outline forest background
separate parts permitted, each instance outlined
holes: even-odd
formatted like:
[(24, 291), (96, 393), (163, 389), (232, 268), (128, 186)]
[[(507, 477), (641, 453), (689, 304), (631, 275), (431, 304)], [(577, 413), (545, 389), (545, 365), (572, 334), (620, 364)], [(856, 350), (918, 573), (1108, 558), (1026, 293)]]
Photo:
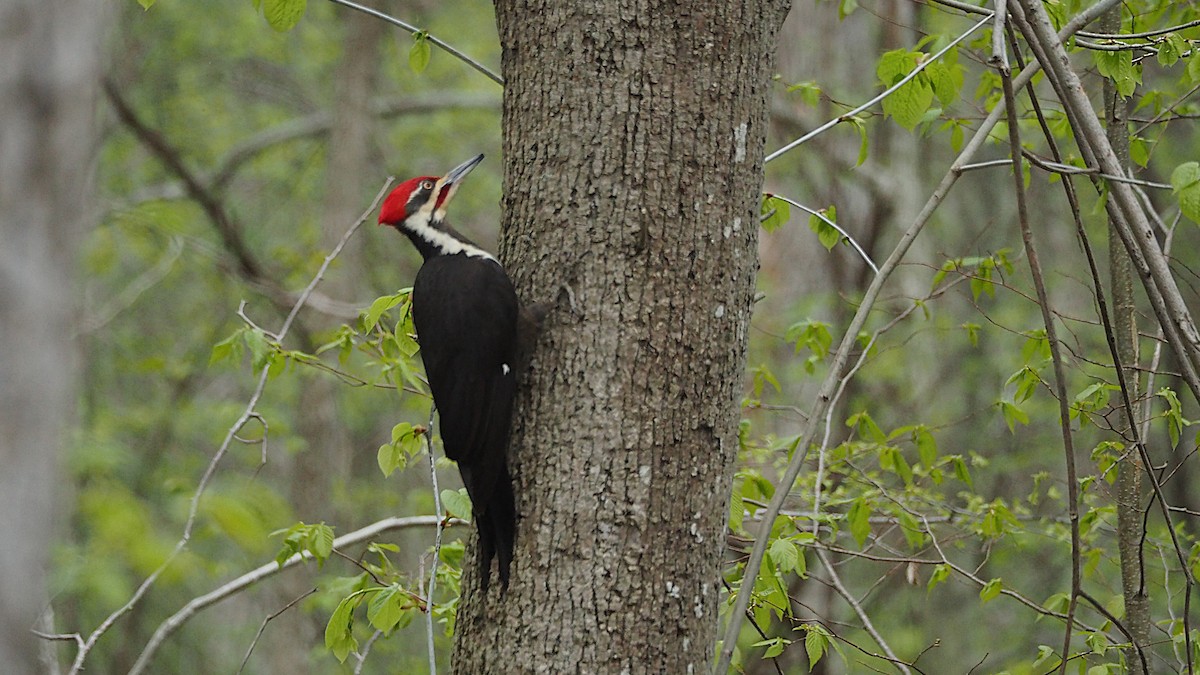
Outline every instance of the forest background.
[[(1132, 188), (1183, 303), (1195, 307), (1200, 182), (1194, 96), (1200, 85), (1200, 17), (1194, 4), (1143, 0), (1122, 4), (1068, 43), (1073, 67), (1130, 176), (1116, 179), (1075, 139), (1085, 122), (1040, 73), (1032, 79), (1042, 105), (1010, 90), (1017, 126), (986, 119), (1006, 97), (1002, 52), (1016, 74), (1030, 58), (1025, 39), (992, 34), (988, 4), (799, 0), (780, 30), (771, 99), (759, 269), (730, 510), (722, 627), (738, 616), (726, 656), (744, 672), (1050, 672), (1062, 661), (1077, 672), (1188, 672), (1200, 654), (1200, 636), (1189, 615), (1198, 555), (1194, 376), (1137, 274), (1121, 277), (1131, 256), (1110, 231), (1116, 181)], [(455, 199), (455, 223), (488, 250), (497, 250), (502, 88), (478, 70), (431, 44), (438, 36), (494, 71), (500, 60), (493, 8), (486, 1), (381, 3), (378, 8), (421, 28), (416, 34), (334, 3), (312, 2), (299, 14), (276, 11), (295, 2), (160, 2), (115, 4), (107, 34), (89, 229), (80, 249), (74, 342), (82, 357), (75, 419), (62, 460), (63, 518), (49, 573), (42, 660), (50, 670), (210, 672), (408, 672), (449, 667), (465, 528), (454, 519), (433, 556), (438, 511), (469, 519), (453, 467), (439, 460), (434, 490), (423, 429), (430, 414), (401, 293), (416, 274), (419, 258), (396, 233), (365, 225), (343, 240), (392, 177), (437, 174), (479, 151), (490, 156)], [(764, 563), (747, 592), (747, 612), (733, 612), (752, 544), (766, 533)], [(1058, 29), (1088, 6), (1069, 0), (1045, 5)], [(927, 225), (893, 270), (884, 264), (914, 224)], [(423, 594), (433, 566), (438, 568), (431, 641)], [(774, 499), (789, 463), (804, 468), (782, 499)], [(776, 157), (769, 154), (829, 121), (838, 123)], [(320, 559), (281, 570), (276, 563), (301, 550)], [(262, 576), (231, 592), (229, 581), (257, 568)], [(223, 587), (220, 603), (209, 609), (194, 600)], [(1013, 181), (1014, 142), (1028, 154)], [(358, 541), (333, 547), (333, 537), (349, 533)], [(780, 515), (761, 525), (774, 500)]]

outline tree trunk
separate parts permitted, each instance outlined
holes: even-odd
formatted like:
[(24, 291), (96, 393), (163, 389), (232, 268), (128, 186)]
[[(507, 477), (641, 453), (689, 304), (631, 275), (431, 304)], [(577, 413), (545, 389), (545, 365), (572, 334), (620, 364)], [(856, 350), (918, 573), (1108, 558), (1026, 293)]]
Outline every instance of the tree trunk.
[[(1113, 418), (1113, 428), (1121, 437), (1128, 451), (1117, 467), (1116, 495), (1118, 546), (1125, 613), (1124, 622), (1137, 644), (1144, 649), (1149, 649), (1151, 625), (1148, 597), (1142, 577), (1141, 555), (1143, 526), (1141, 476), (1145, 470), (1143, 461), (1134, 443), (1132, 428), (1137, 420), (1131, 420), (1123, 407), (1117, 405)], [(1132, 262), (1116, 231), (1116, 226), (1110, 222), (1109, 235), (1110, 290), (1112, 295), (1114, 339), (1132, 402), (1139, 402), (1139, 353), (1136, 303), (1134, 299)], [(1108, 139), (1123, 167), (1129, 166), (1129, 133), (1126, 120), (1128, 105), (1126, 99), (1119, 95), (1112, 81), (1105, 78), (1103, 90), (1106, 128)], [(1117, 7), (1105, 14), (1100, 23), (1100, 31), (1117, 32), (1121, 27), (1121, 8)], [(1144, 675), (1141, 659), (1132, 654), (1128, 660), (1131, 675)]]
[(512, 448), (520, 517), (512, 585), (503, 598), (497, 585), (482, 598), (472, 564), (465, 567), (454, 658), (456, 672), (690, 672), (709, 668), (716, 632), (720, 591), (719, 568), (731, 475), (737, 450), (736, 429), (757, 258), (758, 209), (775, 36), (786, 9), (786, 1), (685, 2), (664, 6), (619, 0), (585, 3), (527, 0), (496, 1), (504, 70), (504, 218), (501, 252), (525, 301), (560, 300), (548, 318), (517, 410)]
[(6, 673), (24, 674), (49, 670), (49, 664), (38, 665), (38, 642), (30, 631), (48, 601), (42, 581), (62, 495), (57, 465), (64, 428), (70, 424), (77, 368), (74, 336), (76, 251), (86, 223), (88, 173), (95, 144), (93, 117), (98, 78), (100, 34), (106, 12), (101, 3), (69, 0), (53, 3), (23, 0), (0, 4), (0, 155), (0, 342), (5, 348), (0, 362), (0, 540), (0, 663)]

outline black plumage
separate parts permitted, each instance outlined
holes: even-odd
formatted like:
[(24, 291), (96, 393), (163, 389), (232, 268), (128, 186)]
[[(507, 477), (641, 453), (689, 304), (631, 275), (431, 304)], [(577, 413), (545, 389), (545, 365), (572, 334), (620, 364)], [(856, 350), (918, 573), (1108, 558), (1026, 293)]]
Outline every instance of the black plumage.
[(479, 538), (480, 588), (485, 592), (489, 586), (491, 559), (497, 559), (502, 588), (507, 589), (514, 549), (517, 517), (513, 488), (506, 457), (518, 373), (522, 370), (543, 311), (521, 307), (509, 276), (496, 259), (445, 223), (445, 210), (460, 181), (484, 156), (478, 155), (441, 178), (426, 176), (403, 182), (386, 198), (378, 221), (395, 227), (409, 238), (424, 258), (412, 289), (413, 319), (427, 376), (439, 417), (439, 430), (447, 456), (457, 464), (471, 501)]

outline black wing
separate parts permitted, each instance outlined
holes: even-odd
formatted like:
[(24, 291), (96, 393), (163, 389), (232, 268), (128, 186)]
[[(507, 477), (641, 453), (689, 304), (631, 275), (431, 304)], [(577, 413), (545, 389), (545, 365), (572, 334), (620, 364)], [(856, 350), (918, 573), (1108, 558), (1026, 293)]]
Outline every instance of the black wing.
[(499, 554), (501, 581), (506, 588), (515, 534), (515, 504), (505, 456), (516, 386), (516, 342), (518, 303), (512, 284), (502, 267), (493, 260), (458, 255), (430, 257), (420, 269), (413, 287), (413, 318), (429, 383), (439, 414), (441, 435), (447, 456), (457, 462), (471, 501), (480, 536), (481, 587), (487, 588), (491, 557)]

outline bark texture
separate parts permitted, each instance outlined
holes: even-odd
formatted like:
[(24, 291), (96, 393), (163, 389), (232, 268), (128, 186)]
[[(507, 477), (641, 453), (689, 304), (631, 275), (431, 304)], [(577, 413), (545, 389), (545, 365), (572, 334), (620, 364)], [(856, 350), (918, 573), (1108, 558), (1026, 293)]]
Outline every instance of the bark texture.
[(105, 11), (103, 3), (75, 0), (47, 3), (31, 0), (0, 2), (0, 205), (0, 343), (5, 347), (0, 362), (0, 530), (0, 670), (17, 674), (48, 671), (50, 664), (37, 665), (38, 643), (30, 632), (48, 601), (43, 584), (49, 544), (53, 539), (60, 492), (56, 466), (60, 447), (73, 408), (77, 358), (74, 339), (75, 254), (84, 229), (88, 171), (95, 142), (93, 119), (98, 78), (98, 52)]
[[(1116, 493), (1118, 548), (1125, 613), (1124, 622), (1137, 646), (1147, 650), (1152, 642), (1149, 598), (1142, 575), (1142, 539), (1144, 526), (1141, 477), (1146, 468), (1135, 444), (1134, 423), (1121, 405), (1113, 409), (1112, 424), (1128, 451), (1117, 467)], [(1138, 326), (1134, 289), (1133, 263), (1120, 240), (1115, 223), (1109, 222), (1109, 264), (1114, 338), (1131, 401), (1140, 401)], [(1122, 167), (1130, 167), (1130, 141), (1127, 123), (1128, 101), (1117, 92), (1112, 81), (1105, 78), (1103, 88), (1107, 137)], [(1121, 7), (1106, 12), (1099, 23), (1101, 31), (1119, 31), (1121, 27)], [(1131, 675), (1145, 675), (1141, 659), (1132, 654), (1128, 661)]]
[(776, 32), (788, 6), (782, 1), (686, 2), (497, 0), (497, 17), (503, 50), (505, 170), (501, 253), (524, 301), (554, 301), (516, 411), (512, 452), (520, 517), (512, 583), (507, 595), (479, 595), (472, 565), (466, 565), (454, 656), (455, 673), (531, 672), (688, 672), (708, 669), (716, 633), (720, 592), (719, 567), (736, 442), (737, 411), (757, 264), (756, 250), (768, 92)]

